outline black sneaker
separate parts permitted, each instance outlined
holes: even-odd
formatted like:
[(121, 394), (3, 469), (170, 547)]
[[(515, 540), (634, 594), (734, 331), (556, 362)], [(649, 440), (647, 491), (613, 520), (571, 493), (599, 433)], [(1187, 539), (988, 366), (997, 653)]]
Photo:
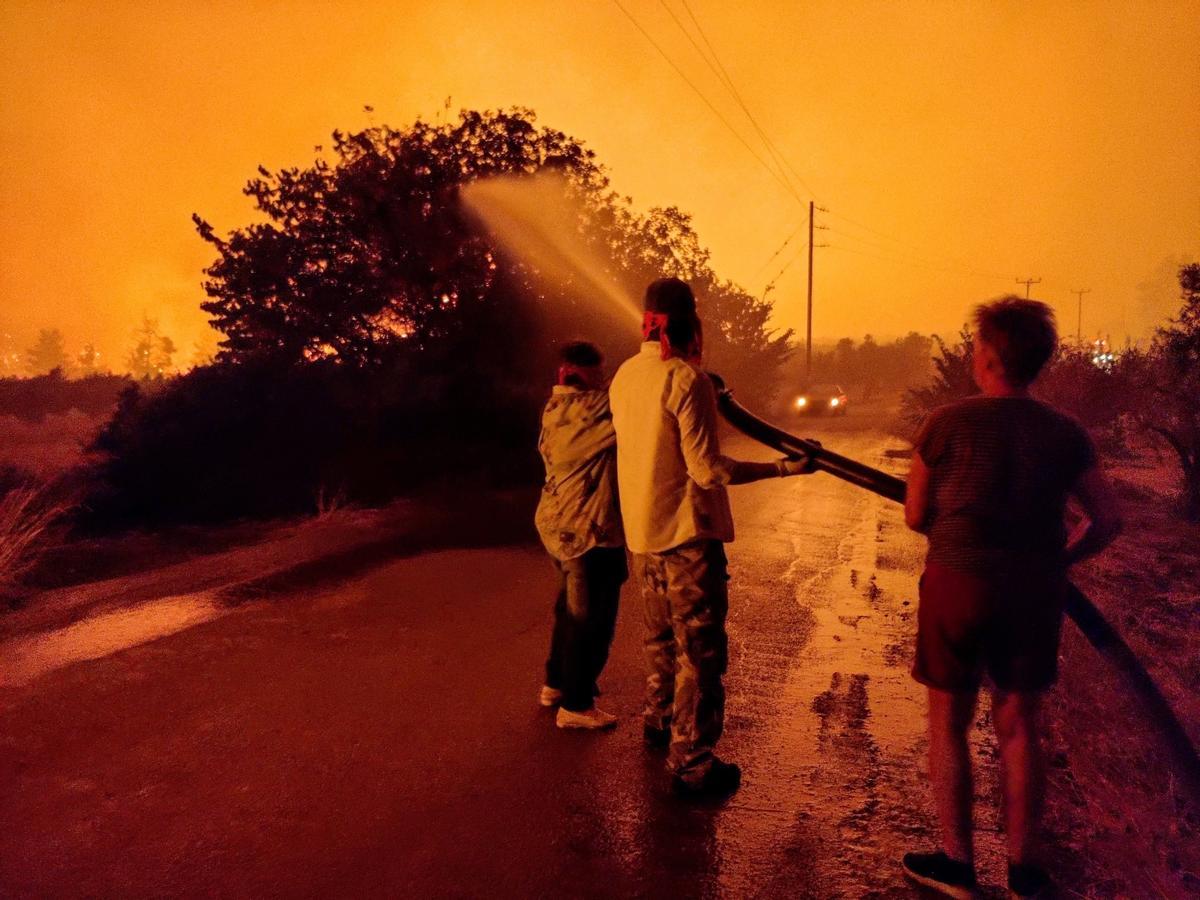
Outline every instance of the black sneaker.
[(680, 796), (693, 799), (715, 799), (727, 797), (737, 791), (740, 785), (741, 775), (738, 765), (715, 759), (701, 778), (695, 781), (686, 781), (677, 775), (672, 780), (674, 791)]
[(952, 859), (941, 851), (929, 853), (906, 853), (902, 862), (905, 875), (912, 881), (948, 896), (964, 900), (973, 900), (977, 895), (977, 882), (973, 867), (963, 862)]
[(656, 750), (664, 750), (669, 748), (671, 735), (669, 726), (660, 728), (648, 724), (644, 724), (643, 729), (643, 737), (645, 745), (649, 748)]
[(1026, 864), (1015, 864), (1010, 862), (1008, 866), (1008, 886), (1010, 900), (1024, 900), (1024, 898), (1048, 897), (1051, 885), (1050, 879), (1046, 872), (1037, 866)]

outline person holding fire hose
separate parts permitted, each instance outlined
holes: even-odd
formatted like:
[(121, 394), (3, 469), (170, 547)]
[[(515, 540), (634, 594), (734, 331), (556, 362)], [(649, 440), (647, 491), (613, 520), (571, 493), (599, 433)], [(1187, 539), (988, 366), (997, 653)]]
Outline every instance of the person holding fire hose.
[[(988, 677), (993, 695), (992, 713), (1001, 759), (1010, 897), (1037, 897), (1049, 890), (1049, 877), (1038, 864), (1035, 845), (1042, 794), (1042, 772), (1037, 719), (1039, 696), (1056, 678), (1059, 637), (1067, 589), (1067, 566), (1104, 549), (1121, 530), (1116, 502), (1087, 433), (1078, 423), (1030, 396), (1030, 386), (1056, 350), (1057, 338), (1052, 309), (1040, 302), (1009, 295), (976, 308), (972, 374), (982, 393), (931, 412), (915, 443), (905, 503), (906, 524), (929, 537), (928, 557), (919, 588), (918, 631), (913, 678), (929, 687), (929, 768), (943, 845), (937, 852), (905, 854), (903, 868), (910, 879), (953, 897), (972, 897), (977, 891), (972, 842), (972, 781), (967, 737), (982, 679)], [(1064, 522), (1067, 499), (1073, 495), (1086, 516), (1068, 536)]]
[(538, 698), (543, 707), (557, 706), (556, 723), (559, 728), (601, 729), (615, 726), (617, 718), (595, 706), (596, 680), (605, 666), (613, 636), (621, 587), (628, 574), (620, 514), (617, 500), (615, 436), (599, 349), (590, 343), (574, 342), (563, 346), (556, 384), (543, 412), (539, 449), (545, 468), (545, 481), (534, 519), (543, 542), (559, 569), (561, 578), (545, 681)]
[(723, 729), (724, 695), (722, 680), (727, 661), (727, 567), (723, 544), (735, 538), (726, 485), (811, 472), (807, 459), (783, 459), (769, 463), (741, 462), (722, 455), (718, 441), (716, 389), (700, 367), (702, 333), (695, 298), (689, 285), (676, 278), (655, 280), (646, 290), (641, 352), (621, 365), (611, 384), (610, 393), (617, 444), (617, 471), (625, 533), (643, 602), (646, 659), (648, 668), (644, 736), (649, 747), (668, 748), (668, 766), (675, 790), (686, 796), (725, 796), (740, 786), (740, 768), (717, 758), (713, 751)]

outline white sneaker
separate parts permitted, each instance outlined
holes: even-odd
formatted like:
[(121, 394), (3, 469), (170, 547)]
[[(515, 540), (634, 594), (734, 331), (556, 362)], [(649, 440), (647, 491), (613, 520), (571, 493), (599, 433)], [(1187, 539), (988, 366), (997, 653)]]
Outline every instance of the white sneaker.
[(559, 704), (563, 695), (561, 690), (551, 687), (547, 685), (543, 685), (540, 691), (538, 701), (542, 707), (552, 707)]
[(556, 718), (556, 725), (560, 728), (577, 728), (594, 730), (614, 727), (617, 722), (617, 717), (596, 707), (582, 712), (575, 712), (559, 707)]

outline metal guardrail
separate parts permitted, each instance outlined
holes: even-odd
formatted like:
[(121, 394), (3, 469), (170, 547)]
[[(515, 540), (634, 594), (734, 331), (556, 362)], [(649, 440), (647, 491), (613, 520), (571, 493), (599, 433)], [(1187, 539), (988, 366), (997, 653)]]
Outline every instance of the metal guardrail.
[[(1090, 643), (1122, 676), (1144, 706), (1145, 713), (1158, 726), (1174, 761), (1174, 775), (1188, 784), (1194, 797), (1200, 798), (1200, 756), (1174, 711), (1138, 657), (1094, 603), (1074, 585), (1070, 583), (1065, 611)], [(763, 420), (738, 403), (719, 375), (708, 373), (717, 390), (719, 411), (733, 427), (755, 440), (787, 456), (810, 459), (814, 468), (898, 503), (904, 503), (905, 482), (892, 475), (829, 450), (816, 441), (798, 437)]]

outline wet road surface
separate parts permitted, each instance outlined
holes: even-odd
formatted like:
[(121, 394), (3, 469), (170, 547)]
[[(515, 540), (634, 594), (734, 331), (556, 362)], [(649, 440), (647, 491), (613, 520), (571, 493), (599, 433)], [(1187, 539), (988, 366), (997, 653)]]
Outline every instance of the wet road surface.
[[(684, 806), (670, 796), (661, 757), (642, 748), (638, 716), (641, 692), (640, 617), (636, 598), (627, 589), (601, 705), (622, 717), (611, 734), (562, 732), (535, 702), (549, 630), (554, 571), (537, 546), (443, 551), (388, 562), (347, 581), (246, 603), (173, 635), (0, 686), (0, 821), (0, 896), (142, 896), (915, 897), (899, 876), (899, 853), (932, 839), (923, 778), (923, 699), (908, 673), (921, 542), (904, 530), (899, 507), (824, 475), (733, 488), (739, 539), (729, 547), (732, 578), (727, 718), (721, 753), (744, 767), (743, 788), (724, 805)], [(814, 426), (807, 431), (868, 464), (892, 467), (884, 434)], [(994, 813), (979, 815), (981, 875), (994, 883), (1000, 863)], [(994, 792), (994, 750), (982, 736), (980, 794)], [(745, 457), (770, 458), (737, 440), (729, 450)]]

